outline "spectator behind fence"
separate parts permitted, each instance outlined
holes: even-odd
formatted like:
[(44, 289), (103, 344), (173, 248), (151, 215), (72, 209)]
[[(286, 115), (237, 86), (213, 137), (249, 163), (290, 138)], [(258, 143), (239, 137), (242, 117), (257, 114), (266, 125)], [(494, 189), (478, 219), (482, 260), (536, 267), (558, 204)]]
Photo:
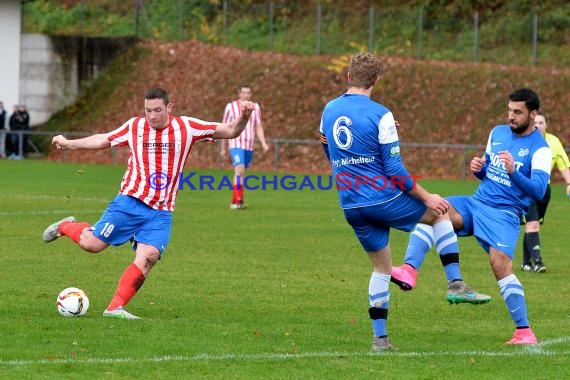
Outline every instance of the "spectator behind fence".
[(5, 151), (6, 145), (6, 114), (7, 114), (4, 108), (3, 103), (4, 102), (0, 101), (0, 158), (5, 158), (6, 156), (6, 149)]
[(25, 105), (24, 104), (14, 105), (14, 111), (9, 120), (10, 128), (12, 132), (10, 140), (11, 140), (11, 152), (10, 159), (22, 159), (26, 154), (27, 142), (28, 138), (26, 134), (14, 133), (16, 131), (25, 131), (29, 130), (30, 118)]

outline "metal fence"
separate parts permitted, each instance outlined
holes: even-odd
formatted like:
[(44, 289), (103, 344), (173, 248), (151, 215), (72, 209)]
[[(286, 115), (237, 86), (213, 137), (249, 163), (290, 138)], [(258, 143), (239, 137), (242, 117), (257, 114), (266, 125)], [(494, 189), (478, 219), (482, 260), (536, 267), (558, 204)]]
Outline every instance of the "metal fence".
[[(65, 162), (75, 162), (117, 164), (125, 164), (127, 160), (128, 149), (114, 147), (107, 150), (97, 151), (53, 150), (50, 146), (51, 137), (60, 134), (64, 135), (69, 138), (79, 138), (88, 136), (93, 133), (56, 131), (52, 132), (27, 130), (25, 131), (7, 131), (7, 142), (13, 135), (17, 137), (17, 145), (8, 149), (8, 158), (16, 159), (33, 158), (48, 158)], [(467, 179), (469, 175), (468, 168), (469, 161), (473, 154), (481, 154), (485, 146), (480, 145), (456, 144), (415, 143), (401, 143), (409, 170), (424, 177)], [(320, 140), (300, 139), (267, 139), (271, 149), (265, 156), (258, 153), (255, 159), (255, 169), (260, 170), (306, 173), (330, 173), (330, 166), (323, 153)], [(222, 159), (220, 152), (220, 144), (204, 143), (194, 147), (188, 164), (194, 167), (222, 169), (231, 169), (230, 161)], [(453, 160), (445, 159), (445, 168), (440, 165), (443, 156), (455, 158)], [(24, 153), (24, 144), (27, 140), (27, 146)]]
[[(506, 1), (502, 2), (422, 2), (412, 2), (406, 7), (395, 1), (365, 0), (359, 1), (309, 0), (225, 0), (211, 1), (189, 0), (139, 0), (119, 2), (109, 0), (75, 2), (74, 14), (78, 17), (67, 17), (62, 9), (40, 18), (35, 9), (41, 6), (40, 2), (24, 2), (23, 26), (32, 25), (32, 31), (63, 35), (73, 33), (88, 37), (130, 36), (167, 41), (195, 39), (212, 44), (229, 44), (240, 48), (288, 53), (341, 55), (364, 49), (380, 54), (436, 60), (481, 61), (509, 64), (549, 64), (564, 66), (568, 61), (561, 47), (568, 46), (568, 35), (570, 24), (566, 9), (555, 2)], [(494, 7), (498, 7), (505, 16), (498, 18)]]
[[(518, 63), (528, 62), (533, 65), (537, 64), (539, 44), (558, 46), (561, 41), (556, 41), (555, 31), (570, 30), (570, 23), (560, 19), (563, 15), (550, 17), (543, 21), (538, 13), (513, 8), (508, 26), (494, 26), (487, 20), (493, 11), (469, 11), (460, 6), (447, 7), (443, 13), (440, 8), (422, 3), (414, 7), (385, 6), (379, 1), (360, 2), (347, 7), (333, 1), (312, 0), (303, 2), (291, 1), (239, 1), (223, 0), (208, 14), (214, 21), (210, 26), (211, 33), (220, 32), (220, 39), (194, 29), (201, 21), (196, 13), (189, 13), (190, 0), (179, 0), (173, 3), (177, 12), (173, 15), (177, 21), (172, 23), (174, 30), (169, 30), (169, 36), (179, 39), (198, 38), (210, 43), (228, 43), (243, 48), (297, 53), (336, 54), (353, 50), (357, 47), (380, 53), (414, 57), (418, 59), (448, 59), (464, 61), (496, 61), (499, 54), (503, 63), (511, 63), (515, 58)], [(136, 0), (137, 9), (135, 22), (137, 35), (147, 38), (157, 38), (153, 19), (149, 15), (157, 1)], [(304, 29), (294, 25), (293, 21), (304, 25)], [(486, 50), (486, 46), (501, 46)], [(444, 52), (455, 49), (453, 53)], [(255, 34), (249, 33), (254, 28)], [(520, 45), (526, 47), (521, 51)], [(306, 33), (307, 29), (314, 32)]]
[[(472, 178), (469, 167), (471, 158), (484, 153), (485, 145), (429, 143), (402, 143), (403, 160), (409, 172), (421, 178), (440, 178), (465, 180)], [(12, 159), (35, 158), (45, 158), (67, 162), (96, 163), (122, 165), (126, 164), (128, 156), (128, 148), (114, 147), (106, 150), (88, 151), (53, 150), (50, 146), (51, 137), (60, 134), (70, 138), (79, 138), (91, 135), (92, 133), (55, 131), (53, 132), (29, 130), (25, 131), (7, 131), (7, 142), (13, 134), (18, 137), (18, 145), (9, 151)], [(267, 155), (256, 154), (254, 167), (258, 171), (269, 171), (323, 174), (331, 172), (330, 165), (324, 155), (319, 139), (277, 139), (267, 139), (271, 149)], [(221, 147), (219, 143), (203, 143), (195, 146), (187, 165), (194, 168), (225, 169), (230, 170), (232, 166), (228, 159), (223, 160), (220, 154)], [(554, 182), (562, 180), (559, 171), (553, 171), (552, 178)], [(24, 141), (28, 142), (24, 155)], [(570, 153), (568, 147), (565, 152)]]

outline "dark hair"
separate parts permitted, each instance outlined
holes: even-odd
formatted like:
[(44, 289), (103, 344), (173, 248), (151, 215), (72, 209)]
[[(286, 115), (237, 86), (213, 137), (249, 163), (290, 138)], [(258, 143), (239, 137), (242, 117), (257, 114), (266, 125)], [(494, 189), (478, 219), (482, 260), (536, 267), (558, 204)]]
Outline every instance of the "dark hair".
[(248, 84), (243, 84), (239, 86), (238, 90), (240, 91), (244, 88), (249, 88), (251, 91), (252, 87), (252, 86)]
[(169, 98), (167, 93), (164, 89), (157, 87), (153, 88), (152, 88), (145, 93), (144, 98), (145, 100), (156, 99), (162, 99), (165, 105), (167, 105), (171, 102), (169, 102)]
[(533, 90), (526, 88), (516, 90), (509, 95), (509, 100), (515, 102), (524, 101), (527, 108), (530, 112), (534, 111), (538, 111), (540, 107), (540, 101), (538, 96)]

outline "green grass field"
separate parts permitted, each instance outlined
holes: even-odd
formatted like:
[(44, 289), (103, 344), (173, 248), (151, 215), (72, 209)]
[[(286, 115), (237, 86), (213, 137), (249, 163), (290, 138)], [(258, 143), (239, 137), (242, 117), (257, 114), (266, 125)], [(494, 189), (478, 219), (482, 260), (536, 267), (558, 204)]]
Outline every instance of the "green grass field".
[[(138, 321), (111, 320), (101, 316), (125, 267), (134, 258), (130, 246), (112, 247), (98, 254), (87, 254), (65, 238), (47, 245), (40, 239), (43, 229), (54, 221), (70, 214), (93, 224), (117, 191), (125, 167), (0, 160), (0, 234), (2, 238), (0, 284), (0, 378), (37, 379), (51, 378), (104, 379), (228, 379), (434, 379), (567, 379), (570, 347), (568, 284), (570, 269), (565, 232), (569, 225), (570, 203), (560, 185), (553, 186), (553, 198), (542, 233), (543, 256), (549, 270), (546, 274), (520, 273), (520, 248), (515, 259), (516, 274), (525, 287), (530, 321), (541, 344), (533, 347), (511, 347), (504, 344), (515, 330), (484, 253), (471, 237), (460, 240), (463, 277), (477, 290), (495, 297), (488, 305), (448, 305), (445, 299), (446, 281), (436, 254), (431, 252), (420, 274), (417, 290), (405, 293), (392, 286), (388, 330), (398, 352), (375, 355), (369, 353), (372, 334), (367, 312), (370, 265), (338, 207), (336, 191), (247, 191), (248, 210), (229, 211), (230, 191), (181, 191), (178, 196), (172, 239), (162, 259), (127, 309), (145, 319)], [(60, 290), (71, 285), (84, 289), (92, 302), (86, 317), (65, 319), (56, 312), (55, 299)], [(423, 181), (427, 189), (445, 195), (471, 193), (476, 182)], [(408, 235), (395, 230), (391, 239), (395, 264), (401, 263)], [(207, 172), (218, 177), (229, 172)]]

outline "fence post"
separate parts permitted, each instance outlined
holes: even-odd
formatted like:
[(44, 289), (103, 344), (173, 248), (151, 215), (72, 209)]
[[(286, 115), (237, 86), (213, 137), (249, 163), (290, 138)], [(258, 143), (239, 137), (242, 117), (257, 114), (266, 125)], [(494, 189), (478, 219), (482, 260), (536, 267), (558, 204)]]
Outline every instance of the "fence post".
[(184, 39), (184, 2), (186, 1), (182, 0), (179, 0), (180, 4), (180, 10), (179, 15), (180, 19), (179, 30), (180, 36), (179, 34), (179, 39), (182, 40)]
[(140, 31), (140, 17), (142, 5), (142, 0), (135, 0), (135, 7), (136, 5), (135, 14), (135, 36), (138, 37), (139, 37)]
[(227, 36), (226, 38), (227, 32), (227, 22), (228, 4), (228, 0), (223, 0), (223, 14), (222, 18), (223, 22), (222, 29), (222, 40), (224, 43), (225, 44), (227, 40)]
[[(222, 144), (224, 144), (226, 142), (222, 140), (219, 140), (216, 145), (216, 149), (215, 149), (217, 157), (217, 165), (218, 169), (222, 169), (222, 164), (223, 166), (221, 151), (222, 153)], [(229, 147), (228, 149), (228, 155), (229, 153)]]
[(462, 150), (463, 164), (461, 170), (461, 176), (464, 181), (467, 179), (467, 174), (466, 170), (467, 162), (467, 147), (463, 147)]
[(279, 155), (280, 147), (280, 139), (275, 139), (274, 142), (275, 146), (274, 163), (275, 170), (278, 170), (279, 166), (280, 154)]
[(269, 47), (270, 51), (273, 51), (274, 27), (274, 2), (270, 0), (269, 7)]
[(321, 22), (322, 10), (322, 6), (320, 2), (319, 1), (317, 5), (316, 16), (316, 54), (320, 56), (321, 48)]
[(417, 38), (417, 54), (416, 58), (418, 59), (422, 59), (423, 57), (423, 17), (424, 19), (423, 12), (423, 4), (420, 5), (418, 20), (418, 22), (417, 29), (418, 27)]
[(24, 135), (22, 131), (18, 131), (18, 156), (19, 158), (23, 158), (24, 156), (24, 144), (23, 146)]
[(368, 49), (371, 53), (374, 49), (374, 10), (373, 6), (370, 6), (369, 11), (369, 34)]
[(537, 45), (538, 25), (538, 15), (534, 13), (533, 20), (533, 24), (532, 45), (532, 54), (531, 58), (532, 66), (536, 64), (537, 49)]
[(474, 35), (473, 56), (473, 62), (478, 62), (478, 30), (479, 22), (478, 11), (474, 11), (473, 22), (473, 31)]

